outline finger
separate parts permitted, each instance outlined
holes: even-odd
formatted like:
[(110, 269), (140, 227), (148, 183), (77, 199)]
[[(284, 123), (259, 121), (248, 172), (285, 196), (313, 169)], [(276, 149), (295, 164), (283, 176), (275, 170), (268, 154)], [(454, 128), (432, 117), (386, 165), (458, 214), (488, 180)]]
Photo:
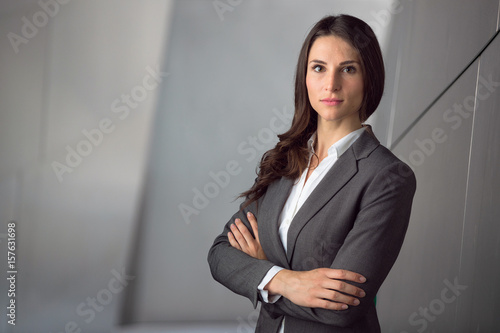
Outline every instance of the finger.
[(319, 288), (314, 288), (312, 296), (313, 296), (319, 299), (325, 299), (334, 302), (346, 304), (350, 305), (355, 306), (359, 305), (360, 303), (359, 299), (350, 295), (345, 294), (343, 291), (341, 292), (338, 290), (345, 290), (348, 284), (344, 282), (340, 281), (335, 281), (337, 286), (333, 289), (329, 289), (324, 287), (325, 283), (321, 283)]
[(359, 305), (360, 303), (359, 299), (342, 293), (334, 290), (325, 290), (322, 294), (321, 298), (329, 300), (334, 302), (355, 306)]
[(366, 280), (366, 278), (360, 274), (350, 271), (342, 269), (335, 269), (325, 268), (321, 270), (323, 270), (328, 278), (332, 279), (336, 279), (345, 280), (361, 283), (364, 283)]
[[(244, 237), (241, 233), (239, 229), (235, 224), (231, 224), (230, 229), (231, 227), (231, 232), (232, 232), (234, 237), (240, 246), (243, 250), (247, 248), (247, 244), (248, 245)], [(237, 223), (237, 220), (236, 221)]]
[(259, 244), (260, 244), (257, 221), (254, 215), (250, 212), (248, 212), (247, 215), (247, 217), (251, 225), (255, 238)]
[(330, 310), (345, 310), (349, 308), (348, 304), (333, 302), (326, 299), (317, 299), (319, 300), (314, 303), (316, 303), (314, 307), (327, 309)]
[(232, 233), (233, 232), (228, 232), (228, 239), (232, 247), (233, 247), (239, 250), (242, 250), (239, 244), (234, 237)]
[(250, 246), (254, 245), (255, 241), (254, 237), (252, 235), (248, 229), (243, 223), (240, 219), (236, 219), (235, 222), (236, 226), (240, 232), (243, 236), (248, 246)]
[[(329, 279), (331, 280), (326, 280), (322, 285), (322, 287), (328, 289), (338, 291), (345, 294), (351, 295), (357, 297), (363, 297), (366, 295), (363, 289), (357, 287), (352, 285), (347, 282), (333, 279)], [(337, 300), (342, 301), (342, 299), (335, 299), (337, 302)]]

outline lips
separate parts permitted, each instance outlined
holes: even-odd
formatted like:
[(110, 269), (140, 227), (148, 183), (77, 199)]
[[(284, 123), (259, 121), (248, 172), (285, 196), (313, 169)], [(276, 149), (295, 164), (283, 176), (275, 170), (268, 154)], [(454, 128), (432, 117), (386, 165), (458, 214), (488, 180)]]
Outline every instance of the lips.
[(330, 98), (324, 98), (326, 99), (321, 99), (321, 102), (326, 105), (331, 106), (335, 106), (340, 104), (344, 101), (340, 99)]

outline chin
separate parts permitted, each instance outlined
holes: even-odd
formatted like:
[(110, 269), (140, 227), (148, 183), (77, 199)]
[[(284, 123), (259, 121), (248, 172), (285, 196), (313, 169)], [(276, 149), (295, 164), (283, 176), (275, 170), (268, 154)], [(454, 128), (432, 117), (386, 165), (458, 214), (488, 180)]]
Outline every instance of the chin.
[(318, 112), (318, 120), (323, 119), (321, 120), (329, 122), (342, 121), (359, 121), (359, 114), (358, 110), (353, 112)]

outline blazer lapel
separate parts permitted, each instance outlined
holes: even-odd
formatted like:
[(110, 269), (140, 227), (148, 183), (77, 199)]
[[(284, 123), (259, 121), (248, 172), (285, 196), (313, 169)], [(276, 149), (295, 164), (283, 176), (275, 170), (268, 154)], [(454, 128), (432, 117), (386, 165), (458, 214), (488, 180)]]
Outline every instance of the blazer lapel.
[(357, 173), (358, 169), (357, 164), (357, 160), (365, 157), (379, 145), (378, 141), (373, 135), (369, 127), (352, 146), (343, 154), (339, 158), (321, 181), (313, 191), (296, 214), (292, 221), (288, 232), (287, 249), (287, 261), (291, 263), (297, 237), (302, 229), (319, 210)]
[[(282, 267), (289, 269), (289, 265), (287, 261), (285, 251), (280, 239), (279, 232), (279, 218), (283, 207), (288, 197), (293, 185), (293, 180), (282, 177), (279, 181), (275, 182), (268, 187), (265, 196), (265, 200), (261, 200), (261, 204), (258, 208), (258, 215), (259, 217), (257, 221), (259, 228), (259, 236), (263, 250), (270, 261)], [(258, 222), (262, 220), (262, 224)]]

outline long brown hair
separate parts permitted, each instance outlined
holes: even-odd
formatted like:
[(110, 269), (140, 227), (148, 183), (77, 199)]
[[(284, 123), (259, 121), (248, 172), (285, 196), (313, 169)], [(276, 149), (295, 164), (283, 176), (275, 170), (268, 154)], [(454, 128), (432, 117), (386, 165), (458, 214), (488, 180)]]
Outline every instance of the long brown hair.
[(275, 147), (264, 154), (260, 162), (257, 180), (251, 188), (239, 196), (246, 198), (245, 207), (262, 197), (271, 183), (282, 177), (297, 179), (307, 167), (309, 154), (307, 142), (317, 128), (317, 114), (310, 104), (306, 85), (307, 63), (310, 49), (316, 39), (320, 37), (333, 35), (342, 38), (358, 51), (361, 58), (364, 75), (364, 97), (359, 113), (360, 121), (364, 122), (376, 109), (382, 96), (384, 88), (385, 73), (382, 55), (377, 39), (371, 28), (362, 20), (348, 15), (326, 16), (315, 24), (307, 36), (300, 51), (295, 76), (295, 111), (291, 127), (288, 131), (278, 136), (279, 140)]

